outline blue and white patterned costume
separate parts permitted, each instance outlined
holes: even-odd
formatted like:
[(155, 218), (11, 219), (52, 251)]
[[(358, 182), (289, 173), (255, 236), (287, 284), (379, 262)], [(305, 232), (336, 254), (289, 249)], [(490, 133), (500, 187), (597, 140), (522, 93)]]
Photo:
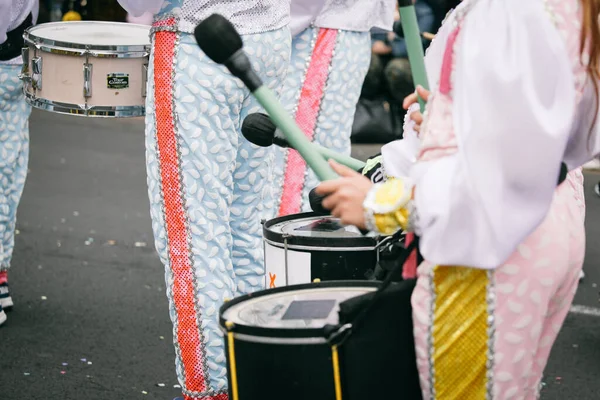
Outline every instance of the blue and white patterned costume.
[(160, 10), (156, 16), (153, 29), (146, 117), (146, 147), (149, 194), (156, 247), (166, 271), (167, 292), (174, 329), (177, 374), (186, 399), (227, 400), (227, 375), (222, 334), (218, 326), (218, 311), (224, 300), (265, 288), (261, 220), (273, 217), (272, 177), (274, 149), (260, 148), (246, 141), (241, 134), (241, 123), (248, 114), (261, 111), (259, 104), (242, 83), (223, 67), (214, 63), (202, 52), (191, 34), (196, 24), (215, 11), (231, 20), (242, 35), (245, 49), (255, 69), (268, 87), (275, 91), (280, 91), (289, 63), (291, 37), (287, 24), (289, 20), (289, 2), (280, 0), (202, 1), (120, 1), (134, 16), (146, 11)]
[[(396, 0), (292, 0), (292, 18), (291, 27), (294, 34), (290, 67), (282, 95), (287, 110), (295, 117), (297, 122), (312, 141), (337, 152), (350, 155), (350, 136), (356, 107), (371, 58), (371, 47), (370, 30), (374, 28), (391, 31)], [(276, 197), (279, 216), (309, 211), (308, 192), (318, 184), (318, 179), (293, 150), (277, 149), (276, 158), (276, 187), (283, 188)]]
[[(0, 279), (0, 324), (7, 318), (2, 309), (13, 305), (6, 282), (7, 272), (10, 266), (13, 252), (17, 210), (25, 184), (27, 174), (29, 151), (29, 118), (31, 109), (25, 100), (22, 83), (18, 77), (22, 68), (22, 57), (15, 57), (10, 53), (3, 53), (3, 57), (0, 63)], [(12, 43), (12, 49), (18, 45), (13, 42), (8, 42), (7, 33), (15, 30), (28, 21), (34, 23), (37, 19), (39, 3), (35, 0), (16, 0), (0, 2), (0, 46)], [(31, 20), (26, 19), (31, 14)]]
[(18, 77), (22, 67), (18, 64), (0, 63), (0, 270), (7, 270), (10, 266), (14, 245), (14, 239), (17, 209), (23, 190), (27, 174), (29, 150), (29, 116), (32, 109), (25, 101), (22, 83)]

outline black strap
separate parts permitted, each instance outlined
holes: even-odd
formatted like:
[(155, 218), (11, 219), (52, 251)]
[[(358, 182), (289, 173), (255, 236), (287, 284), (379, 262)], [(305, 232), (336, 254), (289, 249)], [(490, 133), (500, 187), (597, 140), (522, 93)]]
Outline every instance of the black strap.
[(561, 162), (561, 167), (559, 177), (557, 186), (558, 186), (563, 183), (566, 179), (568, 173), (568, 169), (567, 165), (563, 162), (562, 164)]
[(402, 268), (408, 257), (418, 245), (418, 240), (414, 239), (405, 249), (405, 250), (401, 256), (397, 265), (391, 273), (390, 272), (379, 287), (369, 303), (365, 306), (349, 325), (338, 326), (332, 331), (328, 330), (328, 342), (333, 345), (340, 345), (357, 329), (358, 329), (370, 311), (375, 306), (382, 296), (384, 291), (393, 283), (394, 277)]
[(33, 17), (31, 12), (20, 25), (16, 28), (8, 32), (7, 33), (7, 40), (0, 45), (0, 61), (8, 61), (20, 56), (21, 55), (21, 51), (24, 45), (24, 41), (23, 37), (25, 30), (33, 25)]

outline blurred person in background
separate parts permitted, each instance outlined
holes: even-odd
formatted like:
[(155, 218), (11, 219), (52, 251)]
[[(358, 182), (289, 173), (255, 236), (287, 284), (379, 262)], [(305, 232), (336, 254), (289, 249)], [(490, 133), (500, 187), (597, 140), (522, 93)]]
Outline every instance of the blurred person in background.
[[(404, 37), (396, 33), (379, 30), (373, 32), (371, 36), (371, 55), (369, 68), (363, 84), (352, 128), (352, 143), (386, 143), (400, 138), (402, 134), (401, 123), (404, 114), (401, 108), (402, 100), (415, 90)], [(435, 24), (438, 19), (429, 0), (416, 0), (415, 9), (419, 26), (421, 32), (435, 32), (439, 26)], [(400, 16), (396, 5), (394, 30), (401, 33)], [(428, 45), (429, 41), (423, 37), (422, 41), (425, 49)]]
[[(406, 97), (415, 90), (411, 71), (405, 38), (394, 32), (386, 33), (372, 33), (372, 55), (368, 73), (363, 88), (363, 95), (369, 98), (377, 97), (383, 93), (389, 94), (393, 99), (399, 103)], [(415, 0), (415, 9), (419, 27), (421, 32), (435, 32), (436, 17), (432, 6), (426, 0)], [(425, 49), (429, 43), (428, 39), (422, 38), (423, 46)], [(401, 19), (397, 10), (394, 17), (397, 22)]]

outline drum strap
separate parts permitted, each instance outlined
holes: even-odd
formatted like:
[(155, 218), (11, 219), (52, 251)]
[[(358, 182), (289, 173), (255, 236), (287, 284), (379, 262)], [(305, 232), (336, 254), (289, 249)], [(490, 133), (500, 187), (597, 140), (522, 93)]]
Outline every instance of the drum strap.
[(13, 59), (21, 55), (21, 51), (24, 45), (24, 41), (23, 37), (25, 30), (33, 25), (33, 17), (31, 12), (22, 23), (16, 28), (8, 32), (7, 33), (7, 40), (0, 45), (0, 61), (8, 61)]
[(346, 339), (355, 331), (359, 328), (369, 313), (381, 298), (388, 287), (394, 282), (396, 277), (400, 274), (403, 266), (412, 251), (416, 249), (418, 245), (418, 241), (416, 238), (404, 249), (394, 269), (390, 272), (374, 294), (370, 298), (365, 305), (361, 307), (362, 309), (356, 316), (351, 323), (340, 326), (330, 326), (326, 328), (327, 341), (333, 346), (341, 346)]

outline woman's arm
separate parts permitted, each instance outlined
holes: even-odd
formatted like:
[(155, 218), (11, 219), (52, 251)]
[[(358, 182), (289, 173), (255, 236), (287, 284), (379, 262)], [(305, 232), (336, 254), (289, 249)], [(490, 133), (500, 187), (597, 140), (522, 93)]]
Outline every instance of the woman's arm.
[[(415, 230), (421, 237), (420, 248), (426, 260), (437, 264), (494, 268), (502, 264), (516, 248), (545, 218), (553, 197), (574, 114), (575, 96), (571, 66), (561, 38), (540, 1), (523, 2), (519, 0), (480, 0), (467, 17), (457, 44), (454, 80), (454, 124), (458, 145), (457, 154), (428, 162), (418, 162), (413, 168), (414, 195), (411, 219)], [(406, 215), (395, 209), (396, 221)], [(405, 191), (410, 190), (406, 182), (400, 182)], [(398, 192), (387, 188), (388, 194)]]

